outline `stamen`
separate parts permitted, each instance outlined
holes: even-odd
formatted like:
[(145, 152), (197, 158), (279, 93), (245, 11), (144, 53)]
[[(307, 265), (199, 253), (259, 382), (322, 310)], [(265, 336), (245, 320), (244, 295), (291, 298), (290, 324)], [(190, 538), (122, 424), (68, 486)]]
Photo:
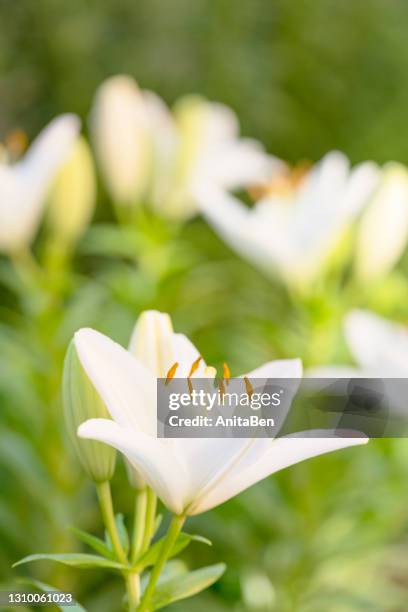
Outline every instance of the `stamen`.
[(220, 395), (221, 395), (221, 400), (226, 392), (225, 384), (223, 379), (220, 379), (218, 383)]
[(175, 362), (169, 369), (167, 373), (166, 382), (165, 380), (165, 385), (168, 385), (169, 383), (173, 378), (179, 366), (179, 362)]
[(190, 371), (188, 377), (189, 378), (193, 375), (198, 368), (202, 358), (200, 355), (193, 363), (190, 369)]
[(230, 378), (231, 378), (231, 374), (230, 369), (227, 363), (225, 362), (224, 361), (223, 368), (223, 377), (226, 382), (227, 386)]
[(13, 161), (17, 160), (24, 152), (27, 148), (28, 144), (28, 140), (26, 134), (20, 129), (15, 129), (6, 136), (5, 143), (7, 149), (10, 157)]
[(249, 397), (251, 397), (253, 393), (254, 389), (251, 383), (247, 377), (245, 376), (243, 377), (246, 389), (246, 391)]
[(303, 160), (291, 167), (289, 165), (285, 167), (279, 172), (275, 173), (271, 180), (268, 183), (254, 186), (249, 189), (250, 196), (256, 201), (265, 196), (277, 196), (285, 198), (290, 197), (296, 189), (300, 187), (301, 184), (309, 172), (312, 164), (307, 160)]

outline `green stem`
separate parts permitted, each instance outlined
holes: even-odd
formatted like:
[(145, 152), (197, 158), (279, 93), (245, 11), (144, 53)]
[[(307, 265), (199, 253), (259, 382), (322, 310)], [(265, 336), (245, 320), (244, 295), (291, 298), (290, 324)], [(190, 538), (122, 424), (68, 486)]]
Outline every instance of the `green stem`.
[(145, 488), (136, 492), (136, 496), (134, 518), (134, 524), (132, 538), (132, 542), (131, 563), (133, 566), (142, 551), (145, 530), (146, 514), (148, 495), (146, 488)]
[(116, 524), (114, 512), (110, 485), (109, 481), (104, 481), (106, 482), (96, 484), (97, 491), (104, 523), (109, 534), (113, 547), (115, 553), (119, 561), (124, 564), (127, 564), (127, 559), (121, 544)]
[(125, 577), (126, 586), (128, 598), (128, 612), (136, 612), (140, 599), (140, 578), (138, 573), (128, 573)]
[(145, 518), (145, 526), (142, 543), (141, 550), (142, 553), (146, 552), (149, 547), (153, 534), (156, 514), (157, 498), (154, 492), (149, 488), (147, 490), (147, 502)]
[(185, 521), (185, 515), (175, 515), (172, 520), (168, 531), (163, 541), (158, 559), (150, 574), (150, 578), (138, 609), (138, 612), (145, 612), (150, 610), (150, 603), (155, 591), (158, 580), (168, 558)]

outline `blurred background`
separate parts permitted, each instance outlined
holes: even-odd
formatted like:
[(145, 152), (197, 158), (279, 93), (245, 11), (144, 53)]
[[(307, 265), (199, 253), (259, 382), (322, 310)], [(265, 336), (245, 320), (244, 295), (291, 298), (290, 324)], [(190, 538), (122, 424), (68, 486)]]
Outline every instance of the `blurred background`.
[[(408, 161), (408, 4), (402, 0), (268, 0), (174, 0), (170, 3), (157, 0), (36, 0), (0, 0), (0, 140), (17, 127), (33, 138), (52, 117), (69, 110), (82, 116), (85, 132), (95, 90), (106, 77), (122, 72), (133, 76), (144, 89), (153, 89), (171, 105), (181, 95), (194, 92), (229, 105), (239, 115), (243, 134), (261, 140), (269, 152), (291, 162), (319, 159), (328, 149), (339, 148), (355, 162), (367, 159)], [(30, 553), (74, 550), (78, 547), (68, 529), (71, 524), (98, 534), (101, 524), (93, 488), (83, 476), (66, 440), (59, 395), (63, 355), (75, 329), (89, 324), (126, 345), (137, 314), (146, 307), (171, 312), (176, 330), (189, 334), (207, 360), (219, 368), (226, 360), (234, 376), (275, 357), (302, 357), (307, 365), (351, 360), (339, 330), (330, 324), (339, 319), (337, 300), (320, 295), (297, 307), (285, 290), (233, 254), (199, 217), (176, 229), (160, 219), (149, 220), (139, 246), (105, 230), (115, 217), (101, 184), (94, 223), (80, 243), (72, 261), (40, 287), (27, 285), (13, 275), (6, 257), (0, 261), (0, 582), (13, 585), (17, 575), (30, 575), (73, 592), (90, 612), (114, 610), (122, 585), (114, 577), (40, 563), (19, 571), (10, 569), (13, 562)], [(400, 441), (380, 441), (301, 464), (267, 480), (214, 511), (189, 520), (188, 530), (213, 539), (212, 549), (194, 543), (183, 558), (191, 567), (224, 560), (229, 567), (222, 579), (207, 592), (171, 609), (199, 612), (204, 610), (334, 612), (362, 610), (403, 612), (408, 602), (408, 443)], [(117, 508), (127, 516), (133, 504), (121, 464), (113, 482)], [(381, 299), (378, 311), (408, 321), (407, 299), (392, 303)], [(336, 340), (326, 351), (328, 325)], [(357, 287), (355, 305), (365, 305)], [(41, 234), (34, 251), (41, 256)], [(400, 267), (405, 275), (408, 261)]]

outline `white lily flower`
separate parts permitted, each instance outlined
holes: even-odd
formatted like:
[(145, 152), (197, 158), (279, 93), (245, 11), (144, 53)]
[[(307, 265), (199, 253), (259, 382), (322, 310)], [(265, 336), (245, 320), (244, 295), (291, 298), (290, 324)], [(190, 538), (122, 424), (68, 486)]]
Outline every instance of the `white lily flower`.
[(299, 176), (294, 170), (294, 177), (285, 165), (277, 166), (268, 191), (252, 208), (248, 208), (234, 196), (210, 183), (203, 183), (195, 190), (201, 209), (208, 220), (231, 247), (250, 261), (268, 273), (278, 273), (289, 286), (304, 287), (310, 285), (319, 275), (341, 240), (349, 224), (369, 198), (378, 181), (379, 171), (373, 162), (362, 163), (351, 170), (348, 159), (341, 152), (330, 152), (309, 171)]
[(13, 164), (8, 164), (5, 159), (0, 161), (0, 250), (8, 252), (17, 251), (25, 247), (31, 243), (39, 225), (45, 203), (47, 193), (54, 178), (69, 154), (80, 129), (80, 121), (75, 115), (67, 114), (54, 119), (38, 136), (22, 159)]
[(372, 201), (364, 212), (358, 228), (356, 258), (356, 269), (358, 277), (364, 281), (371, 281), (385, 276), (394, 266), (398, 262), (406, 247), (408, 239), (408, 169), (401, 164), (391, 163), (386, 166), (383, 172), (383, 176), (378, 189)]
[(194, 194), (194, 187), (197, 182), (211, 179), (227, 188), (234, 188), (241, 185), (242, 181), (259, 182), (270, 173), (270, 160), (263, 152), (259, 144), (252, 141), (239, 139), (239, 126), (235, 114), (224, 105), (209, 102), (197, 96), (186, 96), (177, 103), (173, 113), (157, 95), (149, 91), (140, 91), (134, 79), (128, 76), (116, 76), (105, 81), (98, 90), (91, 115), (91, 125), (96, 152), (106, 184), (112, 198), (116, 204), (135, 205), (138, 200), (147, 202), (161, 215), (175, 219), (187, 219), (198, 212)]
[[(330, 437), (323, 438), (321, 432), (308, 432), (309, 436), (299, 434), (274, 440), (266, 439), (162, 439), (156, 437), (156, 375), (129, 352), (105, 336), (91, 329), (82, 329), (75, 334), (74, 343), (82, 366), (109, 410), (113, 420), (92, 419), (79, 426), (78, 436), (104, 442), (121, 451), (168, 508), (177, 514), (194, 515), (210, 509), (224, 502), (260, 480), (279, 470), (311, 457), (342, 448), (364, 443), (367, 439)], [(174, 364), (179, 363), (176, 374), (182, 377), (214, 377), (215, 371), (208, 369), (194, 346), (184, 335), (173, 333), (167, 315), (151, 312), (143, 314), (144, 320), (132, 340), (133, 347), (140, 346), (144, 335), (146, 360), (163, 375), (167, 367), (174, 375)], [(282, 360), (268, 363), (248, 374), (248, 378), (298, 378), (302, 375), (300, 360)]]

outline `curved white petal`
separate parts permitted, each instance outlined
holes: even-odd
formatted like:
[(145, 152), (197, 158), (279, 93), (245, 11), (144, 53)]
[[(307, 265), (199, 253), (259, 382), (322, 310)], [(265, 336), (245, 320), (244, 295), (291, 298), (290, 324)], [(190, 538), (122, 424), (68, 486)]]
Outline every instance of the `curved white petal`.
[(253, 440), (240, 438), (218, 438), (186, 439), (176, 439), (173, 451), (186, 473), (189, 493), (189, 498), (186, 505), (189, 514), (194, 513), (193, 509), (200, 499), (213, 487), (226, 476), (236, 463), (246, 454), (253, 444)]
[(139, 431), (126, 429), (115, 422), (107, 419), (91, 419), (82, 424), (78, 430), (78, 435), (83, 438), (91, 439), (106, 443), (123, 453), (131, 464), (156, 493), (167, 507), (178, 515), (184, 510), (186, 494), (186, 476), (182, 465), (180, 465), (170, 448), (158, 439), (148, 436)]
[(80, 128), (79, 119), (74, 115), (67, 114), (56, 118), (43, 130), (35, 140), (22, 160), (11, 166), (0, 164), (0, 250), (16, 250), (30, 243), (38, 227), (44, 206), (47, 193), (56, 174), (69, 155)]
[(80, 121), (78, 117), (72, 114), (66, 114), (58, 117), (51, 121), (42, 131), (33, 142), (23, 159), (14, 167), (25, 181), (29, 181), (38, 194), (39, 189), (44, 190), (44, 185), (48, 187), (50, 181), (71, 152), (74, 143), (80, 129)]
[(194, 182), (198, 184), (204, 181), (210, 181), (225, 189), (235, 189), (264, 182), (269, 179), (276, 167), (281, 162), (266, 154), (258, 142), (249, 140), (238, 140), (220, 147), (209, 155), (205, 155), (196, 169)]
[(347, 217), (356, 215), (368, 201), (372, 195), (379, 182), (381, 174), (379, 167), (373, 162), (368, 161), (359, 164), (352, 169), (345, 191), (343, 199), (343, 209), (344, 213)]
[(202, 213), (206, 219), (231, 248), (268, 273), (277, 266), (279, 249), (275, 245), (276, 232), (264, 223), (259, 223), (256, 212), (249, 209), (236, 197), (208, 182), (203, 181), (195, 186), (195, 195)]
[(112, 417), (119, 425), (132, 430), (138, 430), (151, 435), (156, 435), (156, 377), (125, 349), (102, 334), (92, 329), (81, 329), (73, 336), (78, 356), (87, 375), (90, 379), (104, 402)]
[(317, 432), (309, 431), (295, 435), (303, 437), (285, 437), (270, 441), (269, 448), (258, 457), (255, 461), (243, 466), (238, 463), (225, 479), (205, 497), (201, 499), (200, 504), (194, 507), (194, 515), (210, 509), (224, 502), (268, 476), (287, 467), (316, 456), (351, 446), (368, 443), (368, 438), (348, 438), (334, 437), (329, 431), (326, 438), (321, 437), (324, 432)]

